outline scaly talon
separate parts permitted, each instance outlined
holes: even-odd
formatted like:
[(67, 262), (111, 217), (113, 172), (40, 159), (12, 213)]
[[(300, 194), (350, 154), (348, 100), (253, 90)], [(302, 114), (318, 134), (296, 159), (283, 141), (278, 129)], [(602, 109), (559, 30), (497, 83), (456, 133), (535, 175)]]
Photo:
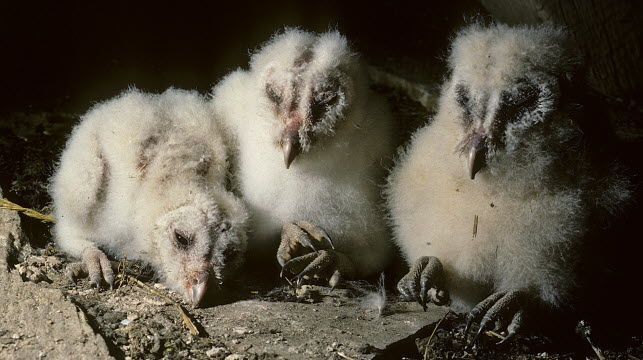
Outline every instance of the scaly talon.
[(335, 250), (334, 244), (324, 229), (306, 221), (296, 221), (284, 225), (282, 232), (282, 239), (277, 254), (277, 258), (282, 267), (280, 276), (284, 277), (285, 272), (297, 275), (288, 281), (301, 286), (303, 280), (313, 277), (327, 279), (333, 289), (343, 276), (353, 277), (353, 267), (351, 261), (343, 254)]
[(105, 254), (99, 249), (94, 247), (90, 247), (85, 250), (82, 255), (82, 262), (70, 264), (65, 271), (67, 278), (74, 284), (76, 278), (88, 276), (92, 285), (98, 288), (100, 288), (103, 279), (109, 286), (112, 290), (115, 278), (111, 263)]
[[(444, 284), (444, 276), (441, 262), (436, 257), (426, 256), (418, 259), (407, 274), (399, 281), (397, 287), (399, 292), (405, 300), (415, 300), (421, 305), (426, 312), (428, 302), (432, 302), (438, 305), (443, 305), (448, 302), (449, 296)], [(434, 289), (434, 293), (430, 294), (430, 289)]]
[(479, 328), (472, 340), (470, 344), (474, 344), (482, 333), (488, 329), (492, 324), (496, 324), (496, 328), (500, 327), (510, 315), (512, 319), (510, 323), (507, 327), (508, 334), (506, 338), (496, 344), (505, 343), (515, 336), (523, 324), (523, 318), (524, 312), (521, 306), (521, 301), (524, 296), (522, 292), (515, 290), (511, 290), (506, 292), (499, 292), (491, 295), (474, 307), (468, 315), (464, 332), (465, 339), (467, 338), (471, 325), (484, 314), (480, 323)]
[(329, 236), (323, 228), (316, 226), (309, 222), (305, 221), (297, 221), (285, 224), (282, 229), (281, 242), (277, 252), (277, 257), (278, 261), (282, 267), (290, 260), (296, 257), (306, 254), (311, 250), (316, 253), (320, 250), (329, 249), (334, 249), (334, 246)]

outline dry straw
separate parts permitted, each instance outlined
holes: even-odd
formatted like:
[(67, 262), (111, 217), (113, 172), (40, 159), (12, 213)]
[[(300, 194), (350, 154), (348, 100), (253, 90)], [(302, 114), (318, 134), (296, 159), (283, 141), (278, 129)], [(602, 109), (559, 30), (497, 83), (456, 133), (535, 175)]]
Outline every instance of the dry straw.
[(21, 212), (27, 216), (38, 219), (45, 223), (54, 223), (55, 219), (52, 216), (41, 213), (32, 209), (26, 208), (9, 201), (5, 199), (0, 199), (0, 208), (18, 211)]

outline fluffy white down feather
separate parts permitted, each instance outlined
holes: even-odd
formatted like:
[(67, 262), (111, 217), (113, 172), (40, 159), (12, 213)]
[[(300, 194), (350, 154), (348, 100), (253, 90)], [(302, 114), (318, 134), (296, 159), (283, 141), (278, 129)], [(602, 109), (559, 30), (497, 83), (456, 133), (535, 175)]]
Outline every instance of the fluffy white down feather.
[[(384, 181), (384, 162), (394, 155), (395, 130), (392, 117), (384, 101), (369, 90), (365, 68), (358, 55), (349, 49), (346, 38), (335, 31), (319, 34), (315, 34), (293, 29), (287, 29), (281, 34), (276, 35), (252, 56), (249, 70), (238, 69), (227, 76), (213, 90), (213, 107), (218, 119), (227, 130), (235, 158), (236, 186), (249, 207), (253, 231), (250, 247), (275, 249), (283, 225), (294, 220), (306, 220), (322, 227), (330, 234), (336, 249), (348, 255), (354, 262), (361, 277), (383, 269), (390, 257), (389, 237), (381, 208), (380, 186)], [(305, 123), (301, 131), (302, 152), (288, 169), (284, 166), (283, 154), (278, 142), (284, 123), (276, 116), (274, 107), (266, 93), (266, 83), (271, 82), (281, 89), (286, 88), (296, 81), (301, 81), (292, 94), (284, 90), (283, 101), (313, 96), (315, 89), (326, 86), (330, 77), (340, 83), (344, 91), (337, 97), (336, 104), (318, 123)]]
[[(518, 27), (473, 25), (461, 31), (453, 42), (449, 59), (450, 77), (443, 86), (438, 112), (432, 122), (416, 133), (390, 176), (386, 194), (395, 239), (409, 264), (422, 256), (434, 256), (441, 260), (446, 276), (446, 284), (456, 309), (467, 310), (493, 292), (514, 289), (523, 290), (542, 303), (554, 307), (565, 306), (576, 286), (575, 273), (584, 239), (592, 225), (589, 221), (599, 202), (610, 211), (621, 208), (629, 195), (626, 181), (619, 180), (619, 174), (597, 179), (590, 160), (584, 154), (580, 129), (571, 104), (560, 103), (559, 80), (567, 81), (578, 61), (568, 51), (565, 31), (551, 27)], [(502, 91), (510, 104), (524, 104), (518, 89), (524, 82), (535, 85), (539, 97), (529, 110), (519, 110), (503, 131), (489, 135), (490, 148), (486, 167), (472, 180), (467, 171), (466, 155), (460, 149), (468, 131), (498, 127)], [(465, 83), (472, 113), (464, 114), (457, 87)], [(467, 116), (475, 120), (464, 125), (463, 119)], [(476, 236), (473, 230), (476, 215), (478, 219)], [(599, 194), (610, 194), (609, 199), (599, 198)]]
[[(241, 263), (246, 245), (246, 210), (242, 202), (226, 189), (228, 154), (216, 125), (212, 123), (210, 110), (205, 100), (195, 92), (170, 89), (159, 95), (151, 95), (132, 89), (113, 99), (97, 105), (84, 115), (74, 130), (61, 157), (60, 164), (51, 181), (50, 189), (55, 209), (55, 239), (62, 250), (78, 258), (86, 248), (95, 246), (118, 258), (140, 259), (153, 266), (157, 275), (177, 291), (183, 292), (186, 278), (190, 273), (208, 268), (220, 281)], [(193, 244), (187, 251), (176, 247), (175, 230), (192, 239)], [(227, 256), (231, 251), (236, 252), (235, 258)]]

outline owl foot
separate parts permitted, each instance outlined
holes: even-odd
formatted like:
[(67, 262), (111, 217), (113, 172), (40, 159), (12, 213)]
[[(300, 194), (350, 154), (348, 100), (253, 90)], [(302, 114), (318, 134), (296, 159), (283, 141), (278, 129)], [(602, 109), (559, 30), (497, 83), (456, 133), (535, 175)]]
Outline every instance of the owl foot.
[[(474, 307), (467, 316), (464, 334), (466, 339), (471, 325), (482, 317), (479, 328), (473, 339), (472, 344), (476, 342), (480, 334), (488, 330), (495, 323), (495, 331), (500, 331), (506, 327), (507, 331), (507, 336), (497, 344), (505, 343), (515, 336), (523, 324), (523, 316), (524, 312), (521, 303), (525, 298), (525, 294), (517, 290), (510, 290), (510, 291), (494, 293)], [(511, 318), (511, 322), (507, 326), (507, 321)]]
[(331, 287), (335, 287), (342, 277), (353, 277), (353, 264), (347, 256), (335, 250), (332, 241), (324, 229), (306, 221), (296, 221), (284, 225), (282, 232), (282, 238), (277, 254), (277, 259), (282, 267), (281, 276), (287, 273), (296, 274), (294, 278), (289, 281), (300, 286), (303, 280), (313, 277), (326, 279)]
[(294, 258), (308, 253), (312, 251), (316, 252), (323, 249), (334, 249), (334, 246), (329, 236), (324, 229), (307, 221), (297, 221), (285, 224), (282, 229), (281, 242), (277, 254), (278, 261), (282, 267), (290, 260)]
[(449, 299), (449, 295), (444, 285), (444, 276), (442, 264), (438, 258), (430, 256), (425, 256), (418, 259), (411, 268), (408, 274), (403, 277), (398, 283), (397, 288), (403, 299), (407, 301), (416, 301), (422, 305), (425, 312), (427, 309), (427, 303), (432, 302), (437, 305), (445, 305)]
[(100, 250), (94, 247), (86, 249), (82, 254), (82, 262), (79, 262), (68, 265), (65, 272), (69, 280), (74, 283), (77, 278), (88, 276), (92, 284), (98, 288), (100, 288), (103, 279), (108, 284), (110, 288), (113, 288), (114, 278), (114, 273), (112, 268), (112, 264), (104, 253)]

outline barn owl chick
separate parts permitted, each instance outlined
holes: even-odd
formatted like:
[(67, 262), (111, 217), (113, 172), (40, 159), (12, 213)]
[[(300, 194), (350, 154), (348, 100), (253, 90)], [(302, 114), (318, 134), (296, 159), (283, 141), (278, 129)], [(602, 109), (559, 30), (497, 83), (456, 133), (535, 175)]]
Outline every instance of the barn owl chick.
[(522, 324), (522, 316), (532, 304), (551, 309), (565, 308), (573, 298), (576, 288), (578, 266), (583, 247), (591, 234), (597, 212), (615, 213), (622, 207), (629, 194), (628, 182), (611, 163), (597, 161), (593, 154), (597, 149), (585, 130), (594, 126), (575, 100), (577, 91), (574, 76), (578, 61), (570, 52), (565, 31), (551, 27), (518, 27), (473, 25), (461, 31), (453, 43), (449, 59), (450, 76), (443, 87), (438, 111), (433, 122), (418, 131), (390, 176), (387, 191), (387, 200), (396, 240), (412, 269), (398, 284), (400, 293), (425, 305), (429, 300), (443, 305), (450, 295), (453, 308), (470, 311), (467, 328), (482, 317), (478, 334), (499, 320), (508, 330), (510, 339)]
[(114, 276), (105, 252), (117, 258), (139, 259), (153, 267), (158, 277), (176, 291), (184, 294), (196, 307), (208, 292), (214, 292), (241, 264), (246, 246), (246, 211), (242, 202), (226, 189), (227, 177), (227, 151), (217, 128), (211, 122), (210, 110), (203, 98), (192, 92), (170, 89), (160, 95), (152, 95), (133, 90), (126, 91), (118, 97), (96, 106), (84, 116), (74, 130), (61, 157), (60, 165), (52, 179), (50, 187), (56, 213), (55, 239), (62, 250), (83, 260), (92, 281), (98, 286), (103, 279), (112, 286)]
[(227, 129), (236, 152), (236, 182), (251, 214), (256, 248), (274, 249), (282, 227), (282, 238), (277, 257), (285, 272), (296, 274), (299, 281), (304, 276), (328, 278), (333, 286), (341, 276), (353, 277), (367, 275), (382, 269), (388, 261), (387, 232), (378, 203), (380, 198), (378, 186), (383, 180), (382, 162), (393, 153), (395, 134), (391, 115), (384, 102), (369, 90), (367, 74), (359, 56), (349, 48), (346, 38), (335, 31), (318, 34), (287, 28), (283, 33), (275, 36), (251, 57), (249, 70), (237, 70), (229, 75), (213, 89), (213, 106), (218, 118)]

